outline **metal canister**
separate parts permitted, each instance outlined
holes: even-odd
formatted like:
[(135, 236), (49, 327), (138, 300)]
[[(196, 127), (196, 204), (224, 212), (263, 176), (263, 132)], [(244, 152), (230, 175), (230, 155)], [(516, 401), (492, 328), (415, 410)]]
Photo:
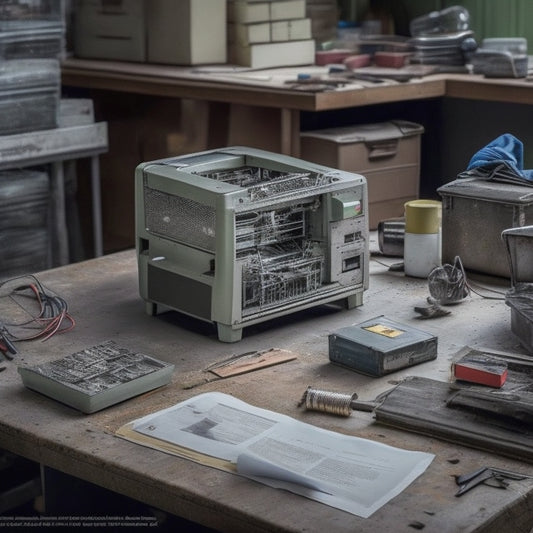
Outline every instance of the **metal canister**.
[(379, 249), (382, 254), (386, 256), (403, 257), (404, 253), (405, 216), (383, 220), (378, 223), (378, 237)]

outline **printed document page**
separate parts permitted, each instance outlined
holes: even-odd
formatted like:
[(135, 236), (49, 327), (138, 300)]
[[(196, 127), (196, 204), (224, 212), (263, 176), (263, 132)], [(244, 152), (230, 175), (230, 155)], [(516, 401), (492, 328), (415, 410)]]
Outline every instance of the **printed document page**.
[(131, 441), (238, 474), (276, 488), (282, 488), (339, 509), (366, 518), (399, 493), (424, 472), (434, 458), (433, 454), (403, 450), (369, 440), (325, 430), (274, 412), (258, 408), (225, 394), (214, 392), (199, 395), (169, 408), (131, 422), (118, 430), (117, 435)]

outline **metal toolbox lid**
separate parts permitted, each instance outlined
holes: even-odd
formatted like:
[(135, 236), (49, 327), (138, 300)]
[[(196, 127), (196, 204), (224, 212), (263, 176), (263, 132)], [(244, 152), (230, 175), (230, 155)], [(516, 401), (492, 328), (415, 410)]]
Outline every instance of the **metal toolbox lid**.
[(354, 143), (360, 143), (382, 141), (393, 139), (398, 139), (423, 133), (424, 129), (422, 125), (406, 121), (397, 120), (393, 121), (358, 125), (308, 131), (301, 133), (301, 137), (312, 137), (331, 141), (339, 144)]
[(472, 198), (500, 203), (521, 204), (533, 204), (533, 188), (530, 187), (490, 181), (474, 178), (460, 178), (438, 188), (437, 191), (441, 196), (454, 196), (466, 198)]

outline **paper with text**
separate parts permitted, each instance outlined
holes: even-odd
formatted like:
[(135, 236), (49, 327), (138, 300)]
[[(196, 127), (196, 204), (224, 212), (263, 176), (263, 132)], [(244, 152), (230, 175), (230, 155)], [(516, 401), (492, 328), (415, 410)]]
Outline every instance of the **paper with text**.
[(369, 440), (322, 429), (281, 414), (255, 407), (229, 395), (214, 392), (199, 395), (179, 404), (131, 422), (118, 430), (117, 435), (128, 440), (242, 475), (272, 487), (281, 488), (365, 518), (369, 516), (404, 489), (424, 472), (434, 458), (434, 454), (400, 449)]

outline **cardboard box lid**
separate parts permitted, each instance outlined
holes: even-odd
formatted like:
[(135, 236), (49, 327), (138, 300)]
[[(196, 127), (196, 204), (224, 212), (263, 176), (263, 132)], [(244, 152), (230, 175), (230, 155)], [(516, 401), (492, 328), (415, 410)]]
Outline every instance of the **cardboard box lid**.
[(533, 187), (517, 185), (474, 178), (459, 178), (438, 188), (437, 191), (441, 196), (454, 196), (466, 198), (474, 198), (493, 202), (525, 205), (533, 203)]
[(308, 131), (301, 133), (301, 137), (310, 137), (328, 140), (337, 144), (360, 143), (382, 141), (393, 139), (398, 139), (423, 133), (424, 129), (422, 125), (406, 121), (397, 120), (393, 121), (350, 126)]

